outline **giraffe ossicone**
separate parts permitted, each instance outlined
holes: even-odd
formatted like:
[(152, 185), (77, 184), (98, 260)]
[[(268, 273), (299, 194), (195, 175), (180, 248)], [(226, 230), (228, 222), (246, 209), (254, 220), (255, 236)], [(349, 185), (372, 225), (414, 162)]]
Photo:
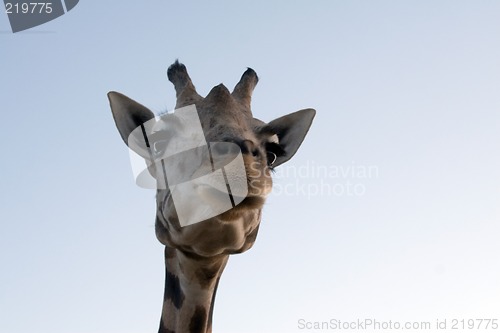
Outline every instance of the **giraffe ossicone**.
[[(174, 84), (177, 100), (175, 113), (157, 117), (146, 107), (117, 92), (107, 93), (116, 125), (123, 140), (131, 150), (131, 161), (138, 185), (156, 189), (157, 207), (155, 229), (158, 240), (165, 245), (165, 259), (166, 271), (165, 292), (159, 332), (211, 332), (216, 289), (229, 255), (244, 252), (253, 246), (260, 225), (262, 208), (272, 186), (271, 170), (289, 160), (297, 151), (309, 129), (315, 114), (315, 109), (306, 109), (295, 112), (266, 123), (254, 117), (251, 110), (251, 95), (258, 81), (256, 73), (250, 68), (246, 70), (231, 93), (222, 83), (213, 88), (204, 99), (197, 93), (185, 66), (177, 61), (167, 70), (168, 79)], [(141, 169), (138, 160), (146, 165)]]

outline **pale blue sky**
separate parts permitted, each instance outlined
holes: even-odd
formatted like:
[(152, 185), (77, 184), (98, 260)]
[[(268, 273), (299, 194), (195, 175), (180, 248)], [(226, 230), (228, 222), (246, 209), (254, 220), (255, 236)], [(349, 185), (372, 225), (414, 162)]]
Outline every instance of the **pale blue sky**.
[[(277, 1), (229, 2), (119, 1), (111, 2), (83, 0), (72, 11), (58, 19), (24, 33), (10, 34), (6, 14), (0, 14), (0, 73), (3, 126), (0, 143), (2, 151), (0, 229), (0, 331), (11, 333), (118, 333), (155, 332), (158, 326), (163, 292), (163, 251), (154, 234), (154, 192), (134, 186), (126, 149), (114, 125), (105, 93), (116, 89), (158, 112), (174, 108), (174, 89), (166, 78), (166, 68), (177, 58), (184, 62), (202, 96), (218, 83), (233, 87), (247, 66), (256, 70), (261, 79), (253, 97), (253, 115), (267, 121), (302, 108), (314, 107), (319, 113), (300, 151), (277, 176), (276, 189), (290, 189), (287, 193), (277, 191), (268, 201), (256, 246), (247, 253), (232, 257), (221, 280), (214, 317), (214, 332), (303, 332), (296, 323), (302, 318), (309, 321), (348, 320), (367, 317), (395, 321), (432, 321), (443, 319), (495, 318), (500, 308), (500, 155), (500, 1)], [(357, 186), (359, 194), (335, 193), (351, 185)], [(370, 167), (377, 171), (368, 176), (349, 173)], [(316, 177), (313, 170), (330, 169), (330, 174)], [(294, 176), (291, 166), (310, 172)], [(343, 170), (347, 175), (334, 175), (332, 170)]]

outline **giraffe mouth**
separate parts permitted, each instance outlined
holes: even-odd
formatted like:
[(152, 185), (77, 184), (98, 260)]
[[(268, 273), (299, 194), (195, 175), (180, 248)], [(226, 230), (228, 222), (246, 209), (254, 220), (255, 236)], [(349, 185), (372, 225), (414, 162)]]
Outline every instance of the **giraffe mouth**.
[(229, 201), (232, 207), (231, 210), (237, 210), (244, 209), (255, 208), (259, 207), (263, 205), (265, 201), (265, 196), (256, 195), (248, 193), (245, 197), (233, 194), (228, 184), (226, 184), (228, 190), (218, 188), (220, 187), (206, 186), (208, 185), (198, 187), (198, 193), (200, 193), (206, 201), (212, 205), (219, 205), (223, 204), (228, 205)]
[(239, 204), (234, 207), (235, 210), (244, 209), (261, 208), (264, 204), (265, 200), (266, 199), (260, 196), (247, 196)]

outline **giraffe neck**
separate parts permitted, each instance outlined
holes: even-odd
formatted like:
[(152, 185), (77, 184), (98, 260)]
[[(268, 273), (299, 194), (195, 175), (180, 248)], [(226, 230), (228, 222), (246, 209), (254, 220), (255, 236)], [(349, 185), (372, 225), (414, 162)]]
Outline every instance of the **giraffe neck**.
[(213, 308), (217, 286), (220, 278), (228, 259), (229, 255), (222, 255), (211, 258), (202, 257), (171, 248), (165, 247), (165, 255), (166, 273), (164, 298), (162, 315), (160, 324), (159, 333), (185, 332), (194, 333), (204, 333), (211, 332)]

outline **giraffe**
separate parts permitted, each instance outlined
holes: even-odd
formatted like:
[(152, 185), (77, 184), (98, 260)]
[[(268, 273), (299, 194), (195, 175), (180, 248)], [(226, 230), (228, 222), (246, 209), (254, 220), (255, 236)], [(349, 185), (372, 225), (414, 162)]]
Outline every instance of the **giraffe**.
[[(167, 69), (167, 78), (173, 83), (176, 93), (176, 109), (195, 104), (205, 137), (211, 142), (231, 142), (238, 146), (243, 157), (248, 193), (240, 203), (227, 211), (198, 223), (185, 226), (181, 225), (169, 188), (158, 188), (156, 195), (157, 208), (155, 226), (156, 237), (165, 247), (165, 266), (166, 270), (163, 306), (158, 333), (185, 332), (211, 332), (215, 297), (220, 278), (231, 254), (241, 253), (253, 247), (259, 228), (264, 202), (272, 187), (271, 171), (291, 158), (297, 151), (309, 129), (315, 114), (315, 109), (304, 109), (281, 117), (267, 123), (253, 117), (250, 104), (252, 93), (258, 81), (257, 73), (248, 67), (231, 93), (223, 84), (215, 86), (204, 99), (198, 94), (184, 65), (177, 61)], [(129, 146), (128, 138), (132, 131), (156, 117), (149, 109), (120, 93), (112, 91), (107, 94), (114, 120), (123, 141)], [(154, 168), (149, 168), (152, 176), (158, 179), (158, 173)]]

